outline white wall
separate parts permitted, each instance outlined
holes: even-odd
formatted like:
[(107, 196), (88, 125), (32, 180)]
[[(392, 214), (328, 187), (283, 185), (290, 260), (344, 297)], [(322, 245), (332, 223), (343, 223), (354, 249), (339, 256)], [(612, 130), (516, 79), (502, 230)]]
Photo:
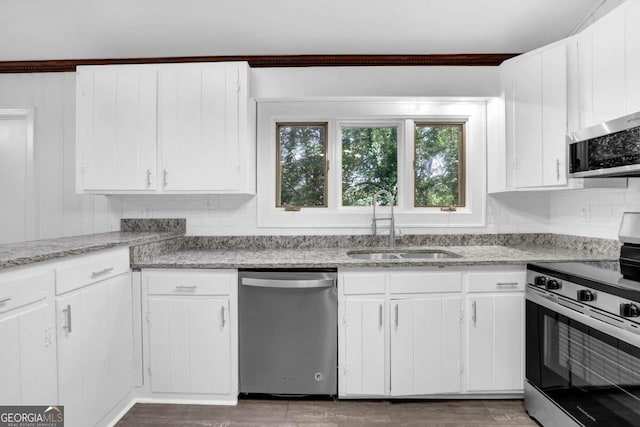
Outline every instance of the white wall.
[(447, 66), (435, 66), (429, 67), (413, 66), (411, 67), (313, 67), (291, 68), (259, 68), (251, 70), (251, 93), (256, 99), (334, 96), (439, 96), (487, 97), (500, 96), (498, 67), (470, 66), (463, 67)]
[(74, 179), (75, 145), (75, 73), (38, 73), (36, 74), (0, 74), (0, 107), (35, 107), (34, 150), (34, 181), (36, 205), (34, 213), (33, 236), (37, 239), (75, 235), (115, 230), (119, 228), (120, 207), (104, 196), (80, 196), (75, 194)]

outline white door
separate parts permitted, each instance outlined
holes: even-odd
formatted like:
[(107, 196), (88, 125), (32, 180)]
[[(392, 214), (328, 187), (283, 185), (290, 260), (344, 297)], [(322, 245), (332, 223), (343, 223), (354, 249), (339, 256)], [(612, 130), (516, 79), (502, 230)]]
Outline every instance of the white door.
[(560, 45), (542, 53), (542, 151), (543, 155), (542, 162), (542, 185), (549, 186), (566, 184), (566, 144), (567, 122), (567, 54), (565, 45)]
[(182, 64), (162, 67), (159, 72), (158, 101), (160, 140), (162, 156), (161, 188), (168, 191), (236, 190), (238, 185), (239, 163), (239, 101), (240, 69), (237, 64)]
[(11, 315), (0, 321), (0, 341), (2, 345), (0, 356), (0, 401), (4, 405), (34, 405), (53, 404), (57, 403), (57, 386), (55, 336), (51, 319), (49, 305), (38, 304), (17, 314)]
[(33, 111), (29, 109), (0, 109), (0, 200), (2, 200), (2, 220), (0, 224), (0, 244), (10, 243), (34, 239), (36, 235), (33, 229), (34, 222), (33, 193)]
[(133, 335), (131, 303), (131, 283), (130, 274), (123, 274), (58, 299), (56, 304), (58, 344), (59, 403), (65, 406), (65, 416), (70, 425), (94, 425), (130, 391), (133, 385), (133, 374), (131, 365), (133, 349)]
[(125, 397), (133, 387), (133, 324), (131, 274), (124, 274), (108, 281), (108, 344), (109, 352), (108, 369), (109, 375), (107, 392), (108, 396), (107, 401), (115, 404)]
[(77, 76), (77, 133), (78, 153), (80, 157), (79, 178), (80, 189), (92, 191), (110, 190), (119, 191), (132, 191), (153, 190), (156, 186), (156, 71), (153, 66), (100, 66), (80, 67)]
[(640, 111), (640, 43), (637, 42), (640, 40), (640, 4), (637, 3), (627, 9), (625, 16), (625, 77), (626, 113), (628, 114)]
[(523, 326), (524, 296), (521, 292), (489, 295), (473, 295), (468, 300), (468, 342), (467, 365), (467, 391), (473, 392), (488, 391), (513, 391), (520, 392), (523, 388), (523, 380), (524, 370), (523, 363), (524, 339)]
[(514, 142), (516, 166), (515, 179), (515, 187), (523, 187), (540, 186), (542, 182), (542, 83), (541, 75), (542, 67), (541, 54), (537, 54), (516, 63), (514, 117)]
[(592, 56), (593, 64), (593, 109), (592, 122), (596, 124), (619, 117), (625, 114), (625, 59), (624, 55), (625, 47), (625, 22), (623, 13), (613, 17), (609, 17), (594, 29), (593, 34)]
[(406, 300), (391, 300), (391, 394), (397, 396), (451, 393), (460, 392), (461, 365), (460, 297), (434, 296), (434, 297)]
[(229, 300), (205, 297), (150, 297), (148, 302), (149, 352), (150, 389), (154, 392), (221, 394), (228, 394), (231, 389), (231, 352), (229, 306)]
[(349, 299), (345, 303), (345, 344), (343, 361), (346, 365), (341, 367), (344, 378), (344, 389), (341, 394), (377, 396), (385, 395), (385, 303), (384, 299)]

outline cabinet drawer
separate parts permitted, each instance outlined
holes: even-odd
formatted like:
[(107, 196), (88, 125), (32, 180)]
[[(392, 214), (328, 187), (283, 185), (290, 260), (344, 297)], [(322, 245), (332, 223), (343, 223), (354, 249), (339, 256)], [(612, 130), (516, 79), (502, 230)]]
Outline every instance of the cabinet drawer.
[(27, 272), (4, 274), (0, 275), (0, 314), (44, 299), (45, 300), (48, 286), (53, 286), (55, 280), (55, 275), (52, 269), (47, 271)]
[(383, 294), (385, 293), (385, 275), (381, 273), (377, 274), (351, 274), (343, 276), (343, 291), (345, 295)]
[(234, 286), (237, 286), (237, 274), (228, 272), (195, 271), (165, 270), (143, 271), (147, 287), (147, 291), (149, 295), (229, 295)]
[(130, 267), (129, 260), (129, 249), (125, 247), (103, 252), (81, 256), (59, 264), (56, 270), (56, 295), (62, 294), (99, 281), (116, 276), (129, 271)]
[(406, 293), (429, 293), (452, 292), (461, 292), (461, 273), (457, 272), (445, 273), (406, 273), (394, 274), (390, 276), (390, 290), (391, 294)]
[(469, 273), (467, 276), (467, 288), (468, 292), (501, 292), (524, 291), (525, 287), (526, 275), (526, 271), (502, 271), (500, 272), (487, 272)]

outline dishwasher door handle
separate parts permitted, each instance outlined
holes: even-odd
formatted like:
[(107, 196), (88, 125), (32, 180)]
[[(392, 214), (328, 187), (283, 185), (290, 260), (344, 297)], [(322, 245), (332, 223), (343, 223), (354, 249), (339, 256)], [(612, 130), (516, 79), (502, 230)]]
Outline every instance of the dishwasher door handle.
[(304, 279), (298, 280), (276, 279), (263, 279), (243, 277), (241, 281), (241, 285), (249, 286), (273, 288), (287, 288), (291, 289), (312, 288), (327, 288), (335, 286), (335, 279)]

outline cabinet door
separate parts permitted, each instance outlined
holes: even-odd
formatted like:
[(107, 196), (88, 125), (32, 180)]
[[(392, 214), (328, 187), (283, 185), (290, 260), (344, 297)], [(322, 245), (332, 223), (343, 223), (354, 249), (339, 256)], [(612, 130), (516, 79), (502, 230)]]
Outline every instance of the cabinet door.
[(402, 396), (450, 393), (460, 392), (461, 364), (460, 297), (436, 296), (429, 298), (391, 301), (391, 395)]
[(542, 163), (542, 186), (562, 185), (567, 183), (566, 170), (567, 99), (567, 54), (565, 45), (559, 45), (542, 53)]
[(628, 8), (625, 15), (625, 67), (626, 65), (625, 75), (626, 113), (629, 114), (640, 111), (640, 4), (636, 3)]
[(516, 168), (515, 173), (515, 187), (523, 187), (540, 186), (542, 182), (542, 163), (543, 159), (542, 152), (542, 81), (541, 77), (542, 67), (542, 60), (541, 55), (534, 55), (522, 60), (516, 66), (515, 86), (514, 99), (514, 141)]
[(523, 388), (523, 357), (524, 345), (523, 319), (524, 295), (519, 292), (509, 294), (475, 295), (468, 297), (468, 316), (467, 391), (471, 392), (490, 391), (513, 391), (520, 392)]
[[(158, 101), (158, 109), (160, 117), (160, 137), (162, 156), (161, 187), (168, 191), (232, 191), (238, 189), (240, 140), (241, 90), (242, 75), (246, 77), (246, 65), (237, 63), (220, 63), (218, 64), (182, 64), (164, 67), (159, 70)], [(246, 88), (242, 88), (242, 94), (246, 95)], [(246, 115), (246, 100), (243, 105)]]
[(108, 349), (108, 370), (109, 374), (108, 387), (105, 391), (108, 395), (107, 400), (115, 404), (125, 397), (132, 390), (134, 377), (133, 366), (133, 322), (132, 299), (132, 287), (130, 274), (124, 274), (109, 281), (108, 286)]
[(150, 297), (148, 302), (149, 358), (150, 387), (152, 392), (227, 394), (231, 392), (231, 343), (229, 313), (229, 299), (201, 297)]
[(79, 189), (98, 192), (107, 190), (126, 191), (154, 190), (155, 186), (156, 162), (156, 70), (149, 66), (92, 66), (79, 68), (77, 75), (77, 142), (79, 159), (78, 182)]
[(70, 425), (94, 425), (133, 388), (133, 374), (131, 366), (133, 348), (130, 274), (125, 274), (115, 278), (104, 281), (58, 299), (56, 304), (57, 310), (59, 397), (60, 404), (65, 405), (65, 415)]
[(3, 405), (32, 405), (53, 404), (57, 402), (56, 358), (55, 343), (52, 318), (52, 313), (48, 305), (38, 305), (10, 315), (0, 320), (0, 340), (2, 347), (0, 354), (0, 400)]
[(385, 303), (384, 299), (345, 299), (345, 344), (343, 361), (347, 364), (341, 368), (344, 376), (344, 394), (358, 395), (379, 396), (385, 395)]
[(592, 35), (593, 39), (593, 105), (592, 124), (596, 124), (625, 115), (625, 60), (624, 56), (625, 42), (625, 23), (623, 14), (617, 15), (608, 17), (595, 28)]
[(593, 118), (593, 39), (591, 31), (579, 35), (577, 41), (577, 88), (578, 120), (578, 129), (590, 126), (594, 123)]

